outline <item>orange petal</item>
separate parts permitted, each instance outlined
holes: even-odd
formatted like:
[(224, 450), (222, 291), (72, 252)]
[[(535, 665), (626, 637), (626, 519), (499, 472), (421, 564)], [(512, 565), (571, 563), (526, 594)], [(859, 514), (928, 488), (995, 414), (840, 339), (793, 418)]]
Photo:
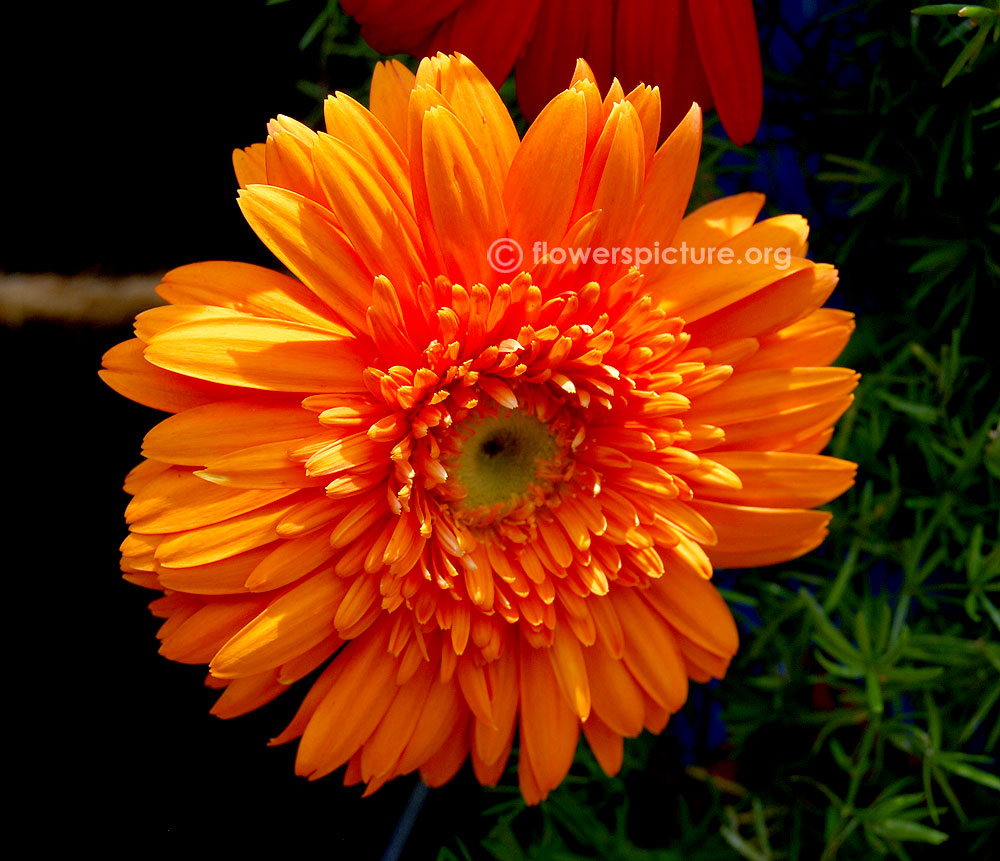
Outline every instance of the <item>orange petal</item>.
[(477, 721), (489, 726), (493, 726), (492, 706), (485, 667), (477, 664), (477, 659), (472, 657), (468, 654), (463, 654), (457, 662), (457, 677), (464, 697)]
[[(404, 204), (413, 212), (408, 163), (404, 150), (378, 118), (349, 96), (342, 92), (327, 98), (324, 104), (324, 116), (328, 134), (352, 148), (374, 166)], [(403, 116), (405, 122), (405, 105)]]
[(837, 270), (826, 264), (816, 264), (783, 277), (745, 298), (730, 304), (694, 322), (689, 322), (685, 329), (692, 334), (692, 343), (711, 345), (733, 339), (767, 336), (813, 313), (830, 296), (838, 281)]
[(613, 731), (596, 715), (592, 715), (582, 726), (584, 734), (593, 753), (601, 767), (607, 775), (614, 776), (620, 771), (623, 761), (624, 750), (623, 737)]
[(165, 568), (161, 566), (157, 575), (161, 588), (200, 594), (232, 594), (246, 592), (244, 584), (248, 575), (259, 561), (266, 557), (272, 550), (272, 546), (266, 545), (236, 556), (203, 565), (184, 568)]
[(325, 662), (344, 645), (344, 641), (335, 635), (331, 635), (310, 649), (282, 665), (278, 675), (278, 681), (284, 685), (290, 685), (306, 676)]
[(519, 789), (526, 804), (530, 806), (539, 804), (548, 795), (542, 792), (535, 776), (533, 767), (528, 750), (522, 743), (520, 746), (517, 765), (517, 773)]
[(376, 607), (380, 598), (378, 577), (361, 574), (354, 579), (339, 605), (333, 621), (339, 635), (345, 639), (352, 639), (353, 629), (366, 619), (371, 610)]
[(324, 197), (318, 185), (311, 152), (316, 144), (317, 137), (316, 132), (296, 120), (280, 115), (268, 124), (268, 138), (266, 142), (266, 157), (267, 185), (288, 190), (319, 203), (324, 203)]
[[(514, 727), (513, 722), (507, 736), (507, 740), (499, 756), (491, 763), (487, 763), (481, 759), (475, 746), (471, 746), (470, 751), (473, 768), (477, 780), (484, 786), (493, 786), (497, 784), (505, 771), (513, 743), (514, 735)], [(476, 726), (481, 726), (477, 722)]]
[(691, 679), (704, 684), (712, 679), (721, 679), (725, 677), (730, 663), (730, 656), (720, 656), (701, 647), (680, 634), (674, 634), (684, 659), (687, 672)]
[(706, 549), (715, 567), (725, 568), (762, 566), (790, 560), (809, 552), (820, 544), (827, 534), (827, 526), (832, 516), (829, 512), (780, 508), (767, 508), (694, 500), (689, 504), (713, 523), (719, 538), (718, 545)]
[(710, 202), (698, 208), (683, 219), (674, 237), (674, 243), (677, 248), (683, 243), (694, 248), (707, 248), (716, 247), (749, 228), (755, 221), (765, 201), (764, 195), (754, 192), (746, 192)]
[(360, 763), (362, 776), (365, 781), (395, 772), (395, 766), (416, 729), (415, 716), (422, 712), (435, 678), (435, 673), (429, 662), (421, 662), (415, 673), (406, 683), (399, 687), (390, 706), (372, 736), (364, 745)]
[[(439, 55), (422, 61), (416, 77), (416, 85), (430, 85), (439, 91), (447, 101), (450, 111), (454, 113), (473, 142), (472, 148), (479, 156), (491, 176), (497, 188), (504, 188), (510, 166), (520, 142), (517, 132), (509, 113), (495, 87), (491, 85), (482, 71), (461, 54), (450, 56)], [(522, 27), (527, 26), (522, 15), (513, 16)], [(490, 26), (495, 31), (497, 21), (493, 21)]]
[(645, 145), (644, 150), (644, 162), (648, 170), (658, 146), (660, 133), (661, 106), (659, 88), (639, 84), (625, 97), (635, 109), (642, 126)]
[(340, 331), (340, 307), (334, 310), (300, 282), (272, 270), (251, 264), (223, 261), (212, 261), (186, 265), (169, 271), (164, 277), (156, 292), (173, 305), (186, 304), (216, 305), (257, 316), (290, 320)]
[(169, 535), (157, 547), (156, 558), (159, 563), (168, 567), (186, 567), (204, 564), (227, 558), (269, 543), (278, 538), (275, 526), (286, 513), (294, 507), (294, 495), (218, 523)]
[[(623, 631), (612, 601), (593, 601), (590, 610), (593, 617), (600, 641), (611, 655), (617, 659), (622, 658), (624, 647), (624, 638)], [(608, 588), (605, 581), (603, 590), (600, 595), (607, 594)]]
[(209, 305), (185, 305), (163, 305), (139, 313), (135, 319), (134, 328), (136, 336), (147, 344), (157, 335), (166, 330), (180, 324), (209, 318), (232, 319), (242, 317), (240, 313), (230, 309)]
[(271, 746), (283, 744), (301, 736), (306, 727), (319, 706), (343, 672), (343, 665), (337, 667), (336, 662), (331, 662), (313, 683), (306, 693), (301, 704), (292, 720), (283, 732), (268, 742)]
[(591, 705), (591, 696), (586, 664), (580, 642), (572, 632), (562, 625), (558, 625), (553, 633), (552, 647), (547, 650), (550, 661), (561, 691), (568, 705), (582, 721), (586, 721), (590, 715)]
[(703, 545), (714, 545), (717, 539), (712, 523), (701, 516), (685, 502), (679, 502), (675, 500), (663, 500), (658, 503), (657, 511), (669, 524), (671, 528), (689, 537)]
[(372, 278), (330, 211), (316, 203), (290, 191), (264, 186), (254, 186), (240, 192), (239, 205), (252, 229), (276, 256), (355, 332), (365, 331), (365, 313), (368, 306)]
[(331, 675), (325, 695), (316, 707), (303, 732), (296, 758), (296, 774), (314, 779), (324, 776), (346, 762), (372, 734), (390, 705), (397, 689), (394, 679), (395, 662), (386, 652), (385, 625), (371, 630), (364, 636), (347, 644), (331, 665)]
[(210, 669), (213, 675), (219, 678), (237, 678), (253, 675), (275, 668), (305, 652), (334, 633), (333, 617), (347, 589), (345, 582), (328, 571), (312, 576), (276, 599), (231, 637), (211, 660)]
[(288, 488), (317, 487), (325, 483), (308, 475), (302, 464), (289, 459), (288, 451), (304, 441), (300, 439), (266, 443), (241, 449), (210, 460), (197, 474), (202, 479), (227, 488)]
[(596, 85), (596, 77), (591, 67), (583, 57), (578, 57), (574, 69), (573, 75), (570, 81), (570, 89), (572, 89), (577, 83), (587, 81)]
[(385, 275), (394, 285), (411, 290), (428, 278), (422, 259), (422, 247), (418, 228), (408, 207), (372, 164), (344, 143), (328, 135), (321, 134), (314, 155), (318, 176), (336, 219), (371, 276)]
[(492, 692), (491, 713), (493, 721), (492, 726), (477, 720), (473, 729), (473, 747), (479, 759), (486, 764), (493, 764), (508, 751), (510, 740), (513, 736), (519, 701), (519, 671), (517, 657), (508, 651), (497, 660), (488, 665), (486, 669)]
[(688, 248), (688, 262), (661, 269), (647, 280), (647, 286), (667, 315), (683, 317), (687, 321), (692, 322), (766, 288), (789, 273), (812, 268), (814, 264), (802, 258), (789, 258), (787, 267), (779, 268), (772, 262), (753, 262), (743, 260), (737, 251), (728, 263), (716, 258), (710, 261)]
[[(619, 102), (612, 110), (600, 139), (582, 177), (576, 211), (581, 215), (592, 210), (600, 212), (591, 240), (592, 248), (611, 249), (622, 247), (632, 230), (643, 189), (645, 173), (643, 128), (636, 111), (629, 102)], [(624, 263), (615, 265), (592, 260), (590, 264), (582, 267), (579, 276), (583, 280), (590, 280), (598, 277), (612, 279), (629, 268)]]
[(646, 692), (658, 703), (673, 712), (677, 711), (683, 704), (687, 696), (688, 688), (687, 676), (680, 653), (674, 638), (669, 629), (643, 600), (629, 588), (614, 592), (615, 605), (625, 633), (625, 652), (623, 660), (626, 666)]
[(642, 593), (642, 597), (679, 633), (708, 651), (728, 659), (734, 655), (738, 646), (738, 633), (731, 613), (715, 587), (696, 572), (684, 566), (672, 566), (670, 572), (660, 579), (651, 582), (649, 588)]
[(570, 89), (583, 95), (585, 100), (587, 113), (587, 142), (585, 163), (589, 161), (604, 130), (608, 119), (603, 102), (600, 88), (589, 76), (575, 82)]
[(365, 431), (341, 436), (322, 446), (304, 462), (306, 471), (310, 476), (325, 476), (356, 468), (369, 467), (382, 461), (388, 463), (388, 446), (383, 443), (373, 442)]
[(442, 683), (438, 677), (432, 685), (423, 709), (416, 717), (413, 734), (397, 764), (397, 773), (405, 774), (423, 765), (445, 744), (449, 736), (469, 721), (470, 714), (462, 696), (456, 679)]
[[(580, 93), (568, 91), (561, 94), (549, 104), (528, 131), (513, 160), (503, 194), (504, 205), (508, 214), (511, 237), (527, 256), (537, 241), (556, 246), (568, 228), (583, 168), (586, 139), (586, 109), (584, 97)], [(559, 159), (551, 158), (554, 151), (559, 153)]]
[(376, 64), (373, 73), (370, 97), (371, 112), (386, 128), (404, 153), (408, 151), (407, 136), (407, 118), (409, 97), (415, 82), (415, 75), (398, 60), (391, 60)]
[[(713, 454), (721, 449), (763, 451), (783, 451), (800, 450), (798, 446), (827, 431), (849, 407), (853, 400), (853, 395), (845, 395), (828, 401), (787, 410), (777, 414), (764, 414), (753, 419), (726, 428), (724, 441)], [(809, 451), (815, 454), (821, 448)]]
[(790, 252), (790, 257), (800, 257), (806, 254), (809, 229), (808, 221), (799, 214), (785, 214), (759, 221), (723, 243), (741, 255), (750, 250), (761, 252), (770, 249)]
[(209, 461), (245, 447), (277, 441), (301, 438), (315, 432), (318, 428), (317, 416), (296, 405), (283, 406), (251, 401), (231, 401), (194, 407), (159, 423), (145, 437), (143, 447), (145, 456), (181, 465), (205, 466)]
[(832, 401), (850, 393), (857, 385), (858, 375), (849, 369), (839, 368), (781, 368), (736, 374), (723, 385), (697, 398), (685, 418), (697, 422), (703, 420), (728, 429), (735, 424), (774, 415), (806, 406)]
[(266, 183), (265, 153), (266, 147), (264, 143), (256, 143), (248, 147), (234, 150), (232, 156), (233, 167), (240, 187), (245, 187), (252, 184)]
[(757, 370), (798, 365), (805, 366), (825, 366), (836, 360), (843, 350), (855, 327), (853, 314), (835, 309), (820, 308), (807, 317), (761, 340), (758, 352), (741, 365), (741, 370)]
[(153, 572), (156, 567), (154, 553), (162, 538), (158, 536), (146, 536), (130, 533), (124, 540), (120, 546), (120, 550), (122, 554), (121, 566), (123, 571), (131, 573), (136, 572)]
[(544, 650), (532, 648), (523, 640), (520, 645), (521, 743), (528, 753), (540, 793), (543, 798), (562, 781), (571, 766), (579, 734), (579, 720), (563, 697), (551, 695), (558, 682)]
[[(683, 217), (693, 185), (701, 147), (702, 121), (700, 109), (695, 104), (647, 164), (646, 180), (634, 228), (628, 244), (636, 248), (655, 248), (658, 241), (665, 248), (674, 241), (674, 235)], [(648, 267), (642, 271), (656, 272), (656, 267)]]
[(234, 516), (255, 510), (289, 495), (289, 490), (258, 490), (234, 491), (212, 485), (188, 470), (172, 469), (151, 481), (131, 502), (126, 510), (126, 519), (134, 532), (145, 534), (158, 534), (176, 532), (220, 522)]
[(696, 491), (697, 498), (754, 506), (810, 508), (824, 504), (839, 496), (853, 485), (857, 466), (851, 462), (831, 457), (783, 452), (755, 452), (720, 451), (712, 453), (712, 457), (736, 473), (743, 483), (740, 489), (715, 486)]
[(228, 719), (242, 715), (261, 707), (286, 691), (288, 687), (278, 681), (277, 671), (269, 671), (255, 676), (234, 680), (227, 685), (225, 690), (209, 712), (220, 719)]
[[(409, 163), (419, 167), (411, 172), (412, 192), (417, 223), (422, 226), (429, 222), (431, 218), (429, 208), (428, 191), (424, 170), (418, 169), (424, 164), (423, 151), (423, 124), (429, 111), (436, 107), (451, 111), (446, 98), (435, 88), (427, 84), (419, 84), (414, 89), (409, 100), (407, 121), (408, 151)], [(439, 239), (433, 232), (425, 229), (422, 234), (427, 268), (436, 273), (444, 270), (443, 256), (439, 244)]]
[[(642, 692), (623, 662), (613, 656), (606, 646), (599, 642), (594, 646), (584, 650), (591, 690), (592, 710), (591, 720), (595, 714), (618, 734), (630, 737), (637, 737), (642, 730), (644, 710)], [(610, 603), (608, 599), (599, 599), (594, 603)]]
[(358, 391), (363, 389), (362, 375), (366, 362), (352, 349), (354, 342), (325, 330), (303, 324), (252, 317), (194, 321), (172, 327), (153, 339), (144, 352), (147, 361), (163, 369), (212, 382), (263, 390), (297, 392), (342, 391)]
[(604, 216), (604, 210), (613, 210), (618, 217), (627, 216), (628, 222), (622, 235), (626, 235), (630, 230), (642, 189), (645, 174), (642, 127), (635, 109), (628, 102), (620, 102), (613, 107), (610, 117), (602, 124), (601, 133), (585, 167), (574, 212), (574, 220), (593, 210), (602, 210), (601, 230), (605, 233), (613, 226), (614, 218)]
[(162, 645), (159, 653), (169, 659), (184, 663), (195, 664), (208, 662), (218, 649), (239, 629), (260, 612), (261, 603), (258, 599), (240, 597), (214, 601), (204, 606), (164, 636), (161, 628)]
[(490, 266), (488, 250), (495, 240), (506, 235), (507, 227), (500, 191), (470, 135), (454, 114), (435, 107), (426, 114), (422, 127), (422, 152), (430, 221), (420, 226), (424, 233), (431, 233), (437, 238), (446, 272), (454, 282), (466, 284), (480, 283), (493, 284), (499, 277)]
[(459, 770), (469, 752), (468, 735), (468, 720), (457, 725), (453, 732), (448, 735), (442, 744), (423, 764), (420, 768), (420, 775), (423, 782), (431, 787), (439, 787), (449, 781)]
[(118, 393), (145, 406), (171, 413), (177, 413), (212, 402), (225, 400), (237, 397), (241, 389), (193, 379), (161, 369), (148, 362), (143, 354), (146, 345), (137, 338), (125, 341), (108, 350), (102, 358), (103, 370), (98, 372), (102, 380)]
[(169, 468), (169, 464), (162, 463), (154, 460), (143, 460), (127, 474), (123, 487), (126, 493), (134, 496), (146, 485)]
[(293, 582), (310, 573), (316, 568), (332, 559), (333, 553), (329, 543), (329, 533), (325, 530), (319, 530), (312, 534), (281, 542), (254, 566), (245, 576), (245, 587), (251, 591), (261, 592), (279, 588)]

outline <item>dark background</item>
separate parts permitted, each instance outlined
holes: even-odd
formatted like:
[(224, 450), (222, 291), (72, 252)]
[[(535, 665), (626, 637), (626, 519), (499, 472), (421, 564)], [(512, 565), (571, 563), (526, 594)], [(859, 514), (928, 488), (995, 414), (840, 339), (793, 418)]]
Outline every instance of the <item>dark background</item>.
[[(313, 784), (293, 775), (294, 746), (266, 747), (292, 716), (303, 692), (294, 690), (254, 715), (223, 722), (207, 713), (217, 694), (201, 686), (206, 669), (170, 663), (157, 655), (156, 621), (144, 608), (156, 595), (119, 578), (117, 548), (124, 536), (122, 477), (138, 460), (142, 435), (163, 416), (127, 401), (105, 387), (97, 377), (102, 352), (132, 335), (130, 330), (29, 322), (17, 328), (0, 327), (0, 361), (3, 367), (8, 509), (3, 575), (13, 587), (5, 595), (8, 641), (6, 716), (15, 774), (7, 776), (20, 808), (6, 831), (9, 841), (25, 836), (37, 850), (68, 847), (134, 851), (142, 856), (220, 850), (289, 855), (308, 848), (330, 858), (380, 858), (415, 783), (415, 776), (399, 779), (364, 801), (359, 787), (343, 788), (339, 773)], [(239, 214), (231, 150), (265, 139), (267, 121), (279, 112), (305, 119), (317, 102), (295, 88), (301, 78), (315, 80), (315, 58), (297, 44), (324, 4), (299, 0), (274, 6), (245, 2), (18, 6), (19, 20), (5, 22), (4, 226), (0, 272), (88, 273), (111, 276), (155, 272), (201, 259), (234, 259), (274, 265)], [(430, 857), (461, 828), (462, 801), (477, 784), (466, 772), (427, 801), (404, 857)], [(343, 60), (328, 70), (340, 86), (358, 86), (369, 74), (366, 61)]]
[(107, 3), (46, 8), (48, 14), (7, 32), (19, 53), (8, 76), (16, 106), (7, 112), (7, 140), (18, 156), (7, 162), (6, 183), (16, 205), (13, 240), (4, 244), (2, 266), (7, 271), (134, 273), (169, 268), (194, 258), (260, 254), (235, 204), (236, 185), (230, 168), (232, 150), (265, 139), (267, 121), (280, 112), (300, 117), (316, 103), (295, 89), (297, 80), (313, 75), (309, 54), (298, 51), (297, 43), (323, 4), (301, 0), (270, 6), (258, 1), (161, 4), (156, 14)]

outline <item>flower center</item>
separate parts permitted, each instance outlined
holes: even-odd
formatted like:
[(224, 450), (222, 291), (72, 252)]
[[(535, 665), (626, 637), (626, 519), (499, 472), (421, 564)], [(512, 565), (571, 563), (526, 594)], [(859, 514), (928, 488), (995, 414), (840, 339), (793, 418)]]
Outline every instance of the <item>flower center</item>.
[[(450, 472), (466, 493), (456, 506), (465, 511), (499, 507), (503, 509), (516, 506), (536, 484), (548, 485), (541, 468), (555, 456), (558, 446), (548, 427), (533, 415), (524, 411), (500, 409), (495, 413), (471, 413), (462, 423), (460, 433), (464, 435)], [(549, 488), (538, 488), (544, 493)]]

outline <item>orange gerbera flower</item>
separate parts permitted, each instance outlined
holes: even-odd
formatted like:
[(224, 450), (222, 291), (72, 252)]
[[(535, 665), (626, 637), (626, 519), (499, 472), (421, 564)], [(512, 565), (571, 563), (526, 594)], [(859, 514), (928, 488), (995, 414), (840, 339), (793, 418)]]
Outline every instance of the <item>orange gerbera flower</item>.
[[(612, 87), (603, 101), (585, 63), (521, 141), (495, 90), (464, 56), (424, 59), (415, 77), (397, 63), (377, 67), (369, 111), (343, 94), (326, 101), (326, 134), (279, 116), (265, 143), (235, 153), (241, 207), (252, 228), (296, 278), (247, 264), (211, 261), (170, 271), (158, 290), (170, 304), (139, 315), (135, 338), (108, 351), (103, 378), (130, 399), (173, 413), (145, 437), (145, 460), (127, 478), (129, 535), (122, 547), (126, 579), (166, 593), (153, 602), (166, 658), (210, 665), (209, 685), (225, 689), (212, 711), (226, 718), (257, 708), (326, 663), (278, 744), (300, 737), (296, 771), (315, 779), (347, 764), (345, 781), (378, 785), (416, 769), (431, 786), (447, 781), (469, 755), (480, 782), (498, 781), (519, 727), (521, 789), (529, 803), (544, 798), (570, 767), (581, 729), (609, 774), (621, 766), (623, 737), (662, 729), (687, 696), (688, 681), (721, 677), (737, 647), (736, 625), (710, 581), (713, 566), (765, 565), (797, 557), (821, 543), (830, 515), (810, 510), (850, 486), (855, 465), (818, 454), (850, 400), (857, 374), (829, 367), (853, 329), (850, 314), (820, 307), (837, 282), (834, 268), (803, 259), (808, 225), (797, 215), (755, 222), (763, 200), (753, 193), (725, 199), (683, 217), (701, 142), (697, 105), (658, 150), (659, 102), (656, 89)], [(621, 255), (599, 262), (596, 249), (665, 249), (670, 243), (691, 253), (690, 260), (631, 268)], [(500, 275), (488, 263), (499, 239), (510, 253), (547, 244), (549, 255)], [(560, 265), (556, 249), (596, 253)]]
[(418, 3), (383, 0), (342, 0), (343, 9), (362, 24), (362, 35), (378, 52), (422, 55), (459, 50), (470, 57), (498, 88), (516, 67), (517, 99), (526, 117), (533, 120), (548, 100), (561, 91), (577, 57), (585, 57), (603, 90), (615, 75), (627, 90), (642, 82), (662, 88), (664, 131), (669, 131), (681, 120), (694, 100), (706, 109), (715, 105), (727, 134), (741, 146), (755, 137), (762, 113), (762, 72), (756, 24), (751, 0), (529, 0), (513, 3), (508, 0), (422, 0)]

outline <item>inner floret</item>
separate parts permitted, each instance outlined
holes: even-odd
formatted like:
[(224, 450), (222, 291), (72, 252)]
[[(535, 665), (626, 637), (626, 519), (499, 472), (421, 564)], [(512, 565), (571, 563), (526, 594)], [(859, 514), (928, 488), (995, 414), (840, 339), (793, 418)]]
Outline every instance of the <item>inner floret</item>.
[(464, 520), (492, 519), (527, 505), (531, 507), (544, 503), (563, 473), (559, 456), (562, 447), (551, 426), (542, 421), (532, 412), (522, 409), (483, 407), (472, 411), (454, 429), (447, 464), (455, 514)]

